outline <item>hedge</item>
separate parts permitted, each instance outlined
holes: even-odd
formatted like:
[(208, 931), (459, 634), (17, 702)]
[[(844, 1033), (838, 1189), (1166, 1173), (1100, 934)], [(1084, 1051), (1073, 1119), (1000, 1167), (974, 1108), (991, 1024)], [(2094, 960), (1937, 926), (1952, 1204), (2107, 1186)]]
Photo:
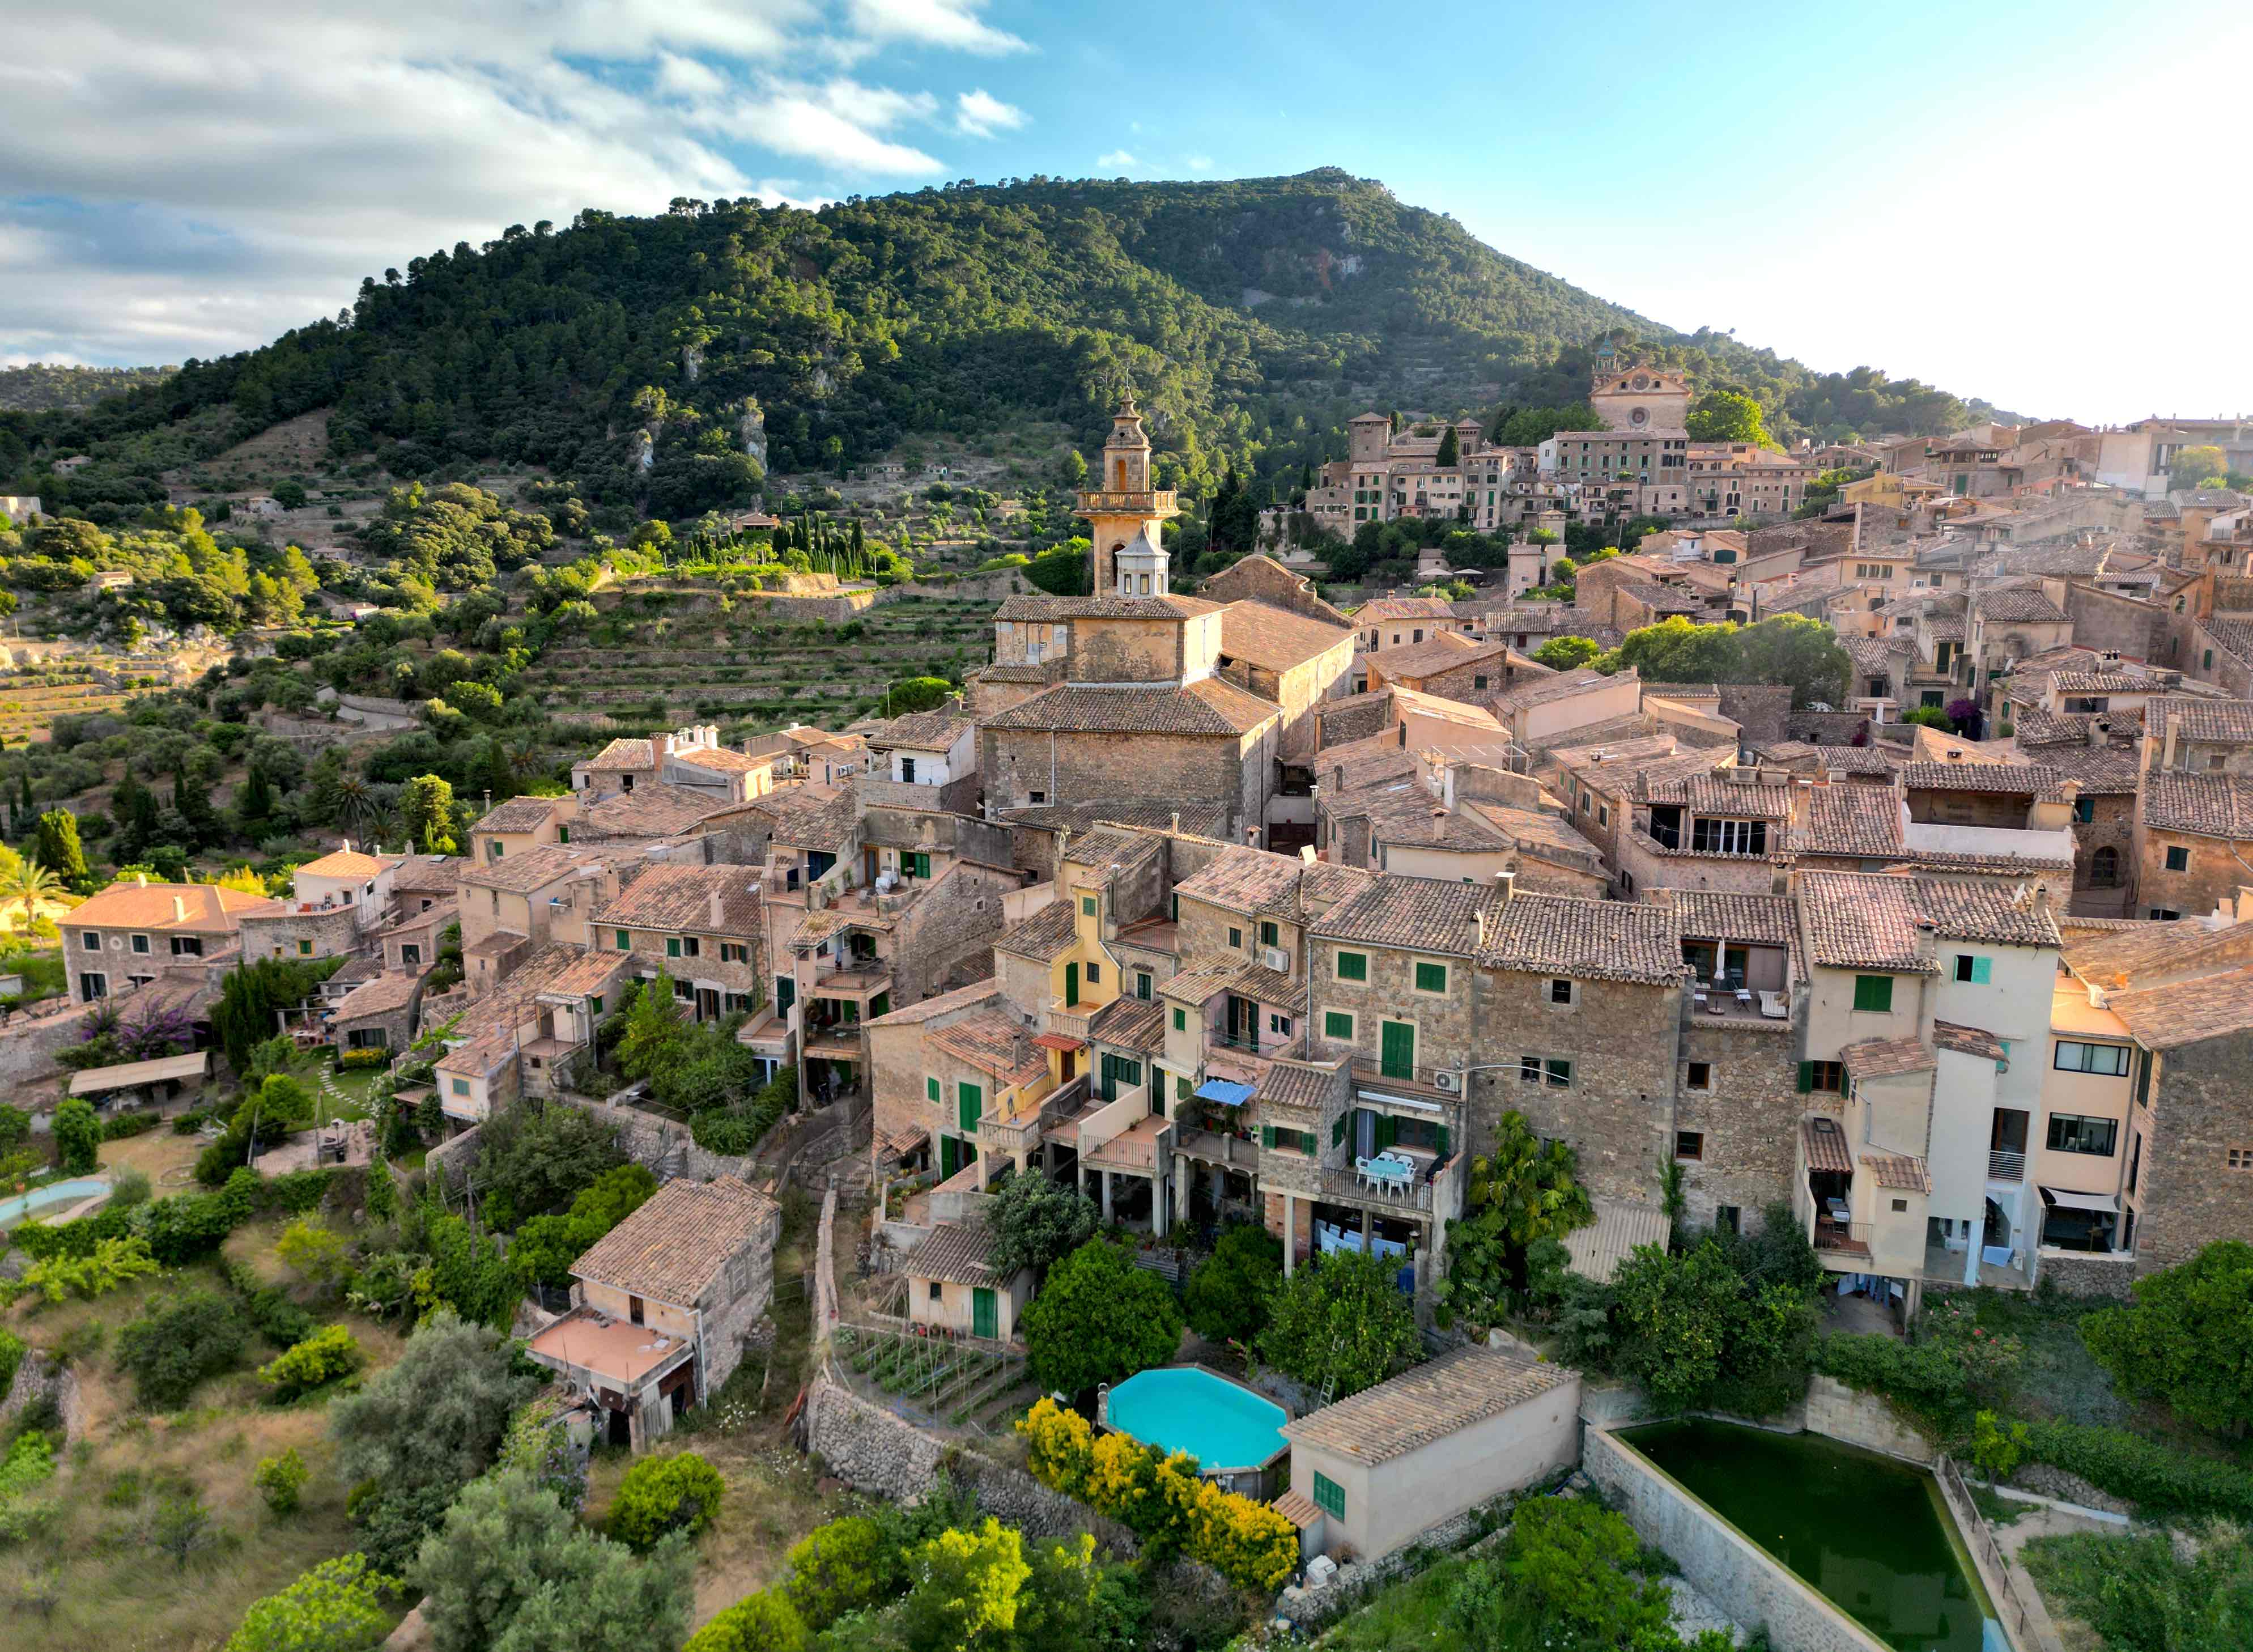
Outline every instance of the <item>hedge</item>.
[(2253, 1473), (2225, 1461), (2187, 1453), (2123, 1430), (2050, 1420), (2028, 1424), (2027, 1457), (2077, 1475), (2112, 1495), (2149, 1508), (2253, 1518)]
[(153, 1111), (141, 1111), (118, 1114), (105, 1121), (102, 1126), (103, 1140), (114, 1140), (139, 1135), (154, 1128), (161, 1120), (160, 1114)]
[(1036, 1480), (1126, 1525), (1155, 1549), (1177, 1551), (1212, 1566), (1238, 1585), (1273, 1593), (1294, 1572), (1301, 1555), (1297, 1528), (1273, 1509), (1196, 1476), (1194, 1460), (1179, 1453), (1168, 1457), (1121, 1432), (1095, 1437), (1086, 1419), (1043, 1397), (1015, 1427), (1028, 1440), (1029, 1468)]
[(1947, 1347), (1936, 1342), (1913, 1343), (1886, 1335), (1832, 1334), (1817, 1338), (1811, 1349), (1814, 1370), (1854, 1388), (1880, 1394), (1939, 1439), (1950, 1438), (1969, 1423), (1969, 1379)]
[(146, 1237), (155, 1258), (169, 1266), (196, 1260), (216, 1251), (230, 1232), (258, 1214), (278, 1212), (296, 1215), (313, 1209), (344, 1179), (364, 1175), (359, 1169), (313, 1168), (268, 1178), (246, 1167), (235, 1169), (224, 1187), (213, 1192), (176, 1195), (136, 1209), (108, 1208), (91, 1216), (59, 1225), (28, 1220), (12, 1234), (13, 1244), (38, 1262), (59, 1256), (89, 1258), (100, 1241), (138, 1231)]
[(350, 1071), (380, 1069), (388, 1065), (393, 1058), (388, 1049), (366, 1048), (345, 1049), (339, 1052), (335, 1063), (338, 1071)]

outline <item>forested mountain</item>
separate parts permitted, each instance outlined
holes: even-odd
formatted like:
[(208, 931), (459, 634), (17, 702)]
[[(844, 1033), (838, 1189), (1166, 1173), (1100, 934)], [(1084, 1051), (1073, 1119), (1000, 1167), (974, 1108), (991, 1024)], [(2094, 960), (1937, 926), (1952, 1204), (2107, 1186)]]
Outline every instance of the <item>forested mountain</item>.
[(1827, 376), (1713, 333), (1679, 334), (1493, 251), (1447, 217), (1399, 204), (1382, 185), (1329, 169), (1295, 177), (1189, 185), (1028, 179), (844, 201), (816, 213), (741, 202), (677, 201), (667, 214), (637, 220), (588, 210), (568, 228), (515, 227), (480, 249), (460, 244), (367, 280), (352, 309), (251, 352), (199, 364), (79, 414), (0, 417), (0, 478), (38, 453), (83, 445), (115, 474), (210, 454), (287, 417), (326, 408), (334, 460), (373, 457), (397, 476), (431, 476), (463, 461), (541, 464), (578, 482), (582, 495), (675, 517), (746, 498), (759, 477), (744, 450), (763, 434), (773, 470), (828, 468), (872, 457), (910, 432), (973, 432), (1032, 416), (1056, 418), (1093, 438), (1120, 383), (1139, 390), (1174, 480), (1198, 487), (1231, 465), (1271, 477), (1329, 454), (1341, 419), (1371, 404), (1454, 414), (1580, 401), (1594, 344), (1608, 332), (1712, 386), (1734, 385), (1757, 395), (1777, 436), (1956, 429), (1976, 411), (1950, 394), (1868, 371)]
[(159, 380), (177, 371), (177, 367), (94, 367), (34, 363), (19, 367), (0, 368), (0, 409), (35, 412), (88, 407), (99, 399)]

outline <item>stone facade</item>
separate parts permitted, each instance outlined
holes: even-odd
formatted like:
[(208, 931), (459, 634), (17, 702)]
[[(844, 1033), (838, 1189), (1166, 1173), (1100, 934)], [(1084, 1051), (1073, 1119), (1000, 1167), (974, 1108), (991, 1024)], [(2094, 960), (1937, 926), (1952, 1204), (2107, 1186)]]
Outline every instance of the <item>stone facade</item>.
[[(2253, 845), (2233, 843), (2225, 839), (2161, 829), (2139, 818), (2132, 825), (2135, 910), (2126, 916), (2146, 917), (2162, 910), (2193, 918), (2208, 917), (2218, 907), (2233, 902), (2239, 885), (2253, 881), (2245, 856), (2253, 855)], [(2180, 849), (2187, 864), (2180, 870), (2168, 869), (2168, 851)]]
[[(2140, 1272), (2146, 1273), (2188, 1259), (2211, 1240), (2253, 1233), (2253, 1171), (2229, 1168), (2229, 1150), (2253, 1151), (2253, 1034), (2238, 1033), (2166, 1049), (2159, 1058), (2145, 1125), (2145, 1149), (2134, 1201), (2139, 1215), (2134, 1241)], [(2046, 1278), (2058, 1258), (2046, 1252), (2040, 1265)]]
[[(1700, 1157), (1695, 1161), (1676, 1158), (1684, 1171), (1685, 1224), (1692, 1230), (1713, 1226), (1719, 1206), (1735, 1206), (1740, 1232), (1759, 1231), (1768, 1204), (1789, 1200), (1795, 1170), (1797, 1121), (1805, 1105), (1796, 1087), (1795, 1021), (1700, 1021), (1693, 1014), (1683, 1034), (1682, 1086), (1675, 1106), (1674, 1130), (1700, 1135)], [(1691, 1084), (1702, 1065), (1705, 1088)]]
[(1022, 886), (1015, 873), (969, 861), (958, 861), (945, 875), (924, 886), (914, 903), (896, 919), (893, 934), (891, 1004), (896, 1007), (917, 1002), (945, 989), (956, 978), (974, 968), (977, 975), (987, 973), (983, 962), (1002, 931), (1003, 896)]
[[(2083, 791), (2081, 801), (2089, 806), (2092, 818), (2086, 821), (2076, 819), (2072, 826), (2075, 851), (2070, 910), (2077, 915), (2104, 917), (2133, 917), (2135, 862), (2134, 823), (2136, 799), (2133, 794), (2098, 794)], [(2100, 881), (2096, 875), (2098, 851), (2108, 848), (2111, 851), (2110, 881)], [(2039, 761), (2039, 749), (2033, 754)]]
[(997, 810), (1117, 797), (1160, 797), (1222, 805), (1231, 812), (1232, 827), (1264, 822), (1272, 790), (1278, 723), (1272, 721), (1244, 735), (1120, 734), (986, 728), (980, 733), (980, 771), (985, 798)]
[(241, 921), (241, 934), (245, 958), (320, 958), (350, 954), (361, 944), (361, 931), (357, 908), (338, 907), (309, 911), (288, 910), (271, 914), (245, 914)]

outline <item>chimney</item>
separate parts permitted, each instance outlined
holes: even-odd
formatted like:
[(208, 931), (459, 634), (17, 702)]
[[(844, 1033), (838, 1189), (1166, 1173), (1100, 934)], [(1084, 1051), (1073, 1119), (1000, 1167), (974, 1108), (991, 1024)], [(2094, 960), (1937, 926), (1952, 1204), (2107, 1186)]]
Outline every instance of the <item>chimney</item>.
[(1259, 847), (1260, 830), (1257, 826), (1248, 825), (1244, 829), (1245, 839), (1247, 845), (1255, 848)]
[(1503, 871), (1495, 874), (1495, 885), (1500, 897), (1499, 905), (1505, 908), (1514, 896), (1514, 886), (1517, 875), (1515, 871)]
[(172, 896), (173, 918), (175, 922), (184, 921), (186, 916), (185, 897), (177, 894)]
[(352, 852), (352, 840), (347, 837), (341, 840), (341, 848), (343, 853), (349, 854)]
[(712, 930), (718, 931), (723, 928), (723, 900), (720, 891), (715, 889), (708, 896), (709, 920)]
[(1169, 830), (1172, 833), (1178, 834), (1180, 831), (1180, 815), (1178, 811), (1171, 812)]
[(143, 889), (147, 888), (147, 880), (145, 873), (136, 872), (135, 875), (136, 888)]

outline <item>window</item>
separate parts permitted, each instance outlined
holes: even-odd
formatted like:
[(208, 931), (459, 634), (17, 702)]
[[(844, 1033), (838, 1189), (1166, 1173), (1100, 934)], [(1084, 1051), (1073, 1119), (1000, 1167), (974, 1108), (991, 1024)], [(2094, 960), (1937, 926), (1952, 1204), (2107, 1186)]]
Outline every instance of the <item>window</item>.
[(1536, 1056), (1521, 1056), (1520, 1067), (1521, 1082), (1526, 1084), (1542, 1084), (1552, 1088), (1568, 1088), (1571, 1081), (1571, 1063), (1567, 1060), (1541, 1058)]
[(1475, 690), (1485, 690), (1489, 686), (1489, 681), (1486, 675), (1475, 675), (1474, 681)]
[(2187, 847), (2169, 847), (2165, 852), (2165, 868), (2169, 871), (2183, 871), (2187, 869), (2189, 863), (2189, 852)]
[(1699, 818), (1692, 821), (1691, 843), (1692, 851), (1742, 854), (1762, 854), (1766, 852), (1766, 821)]
[(1036, 790), (1029, 791), (1029, 801), (1034, 805), (1041, 805), (1046, 802), (1044, 791)]
[(1692, 1061), (1687, 1064), (1685, 1087), (1692, 1091), (1709, 1091), (1712, 1089), (1711, 1063)]
[(1241, 929), (1232, 926), (1228, 929), (1228, 946), (1232, 950), (1241, 949), (1243, 944)]
[(1177, 1006), (1172, 1008), (1172, 1029), (1178, 1032), (1186, 1032), (1186, 1013), (1183, 1007)]
[(2130, 1048), (2126, 1046), (2061, 1041), (2056, 1045), (2054, 1064), (2056, 1070), (2105, 1076), (2126, 1076), (2130, 1070)]
[(1336, 954), (1335, 971), (1336, 978), (1341, 980), (1367, 981), (1367, 958), (1364, 953), (1341, 951)]
[(1312, 1499), (1317, 1507), (1331, 1517), (1343, 1521), (1345, 1516), (1345, 1499), (1343, 1488), (1318, 1471), (1313, 1474)]
[(2226, 1167), (2229, 1170), (2243, 1172), (2253, 1171), (2253, 1147), (2229, 1147), (2226, 1156)]
[(1085, 975), (1086, 981), (1091, 985), (1100, 984), (1100, 965), (1091, 962), (1085, 965)]
[(1293, 1022), (1291, 1017), (1271, 1012), (1268, 1018), (1270, 1034), (1288, 1037), (1293, 1032)]
[(933, 1279), (928, 1282), (928, 1300), (934, 1301), (942, 1300), (944, 1293), (944, 1286), (942, 1280)]
[(558, 843), (567, 846), (569, 842), (569, 827), (565, 825), (558, 825)]
[(1420, 993), (1443, 994), (1447, 989), (1447, 966), (1443, 964), (1419, 962), (1414, 965), (1414, 979), (1415, 990)]
[(1412, 1023), (1386, 1021), (1380, 1025), (1380, 1072), (1385, 1077), (1413, 1078), (1416, 1030)]
[(1569, 1005), (1574, 1001), (1573, 984), (1570, 979), (1559, 979), (1551, 980), (1548, 985), (1548, 999), (1551, 1003), (1559, 1005)]
[(1717, 1233), (1738, 1234), (1740, 1230), (1740, 1207), (1723, 1203), (1715, 1208), (1714, 1229)]
[(145, 955), (150, 952), (150, 938), (144, 934), (136, 934), (131, 937), (131, 949), (135, 953)]
[(82, 931), (80, 944), (83, 951), (100, 951), (101, 945), (101, 935), (96, 931)]
[(1835, 1061), (1810, 1061), (1801, 1063), (1798, 1089), (1803, 1093), (1812, 1091), (1838, 1093), (1843, 1091), (1845, 1074), (1842, 1063)]
[(2117, 888), (2118, 880), (2118, 852), (2111, 846), (2102, 846), (2094, 852), (2090, 863), (2090, 880), (2093, 888)]
[(401, 961), (403, 967), (414, 967), (419, 965), (421, 959), (419, 944), (403, 943), (401, 947)]
[(1352, 1042), (1356, 1036), (1354, 1014), (1347, 1012), (1331, 1010), (1324, 1012), (1323, 1023), (1324, 1038), (1343, 1042)]
[(1193, 1092), (1190, 1082), (1186, 1077), (1175, 1076), (1175, 1101), (1186, 1101), (1191, 1099)]
[(1271, 921), (1262, 921), (1259, 926), (1259, 941), (1263, 947), (1275, 947), (1278, 944), (1279, 932), (1277, 924)]
[(936, 1077), (926, 1076), (926, 1098), (930, 1102), (936, 1103), (941, 1101), (941, 1089), (939, 1082)]
[(1701, 1161), (1703, 1150), (1703, 1133), (1696, 1131), (1676, 1131), (1675, 1135), (1674, 1155), (1678, 1160)]
[(2117, 1121), (2106, 1119), (2053, 1113), (2049, 1119), (2047, 1145), (2051, 1151), (2110, 1157), (2115, 1152), (2117, 1127)]
[(1853, 1010), (1863, 1013), (1891, 1013), (1894, 979), (1888, 975), (1860, 975), (1856, 978)]
[(455, 1096), (466, 1097), (471, 1092), (468, 1079), (457, 1077), (450, 1079), (450, 1090)]
[(1092, 917), (1096, 916), (1096, 898), (1091, 896), (1082, 896), (1080, 902), (1080, 909), (1083, 916)]
[(1303, 1154), (1311, 1156), (1319, 1151), (1317, 1140), (1314, 1133), (1280, 1126), (1262, 1126), (1261, 1140), (1264, 1147)]
[(171, 951), (173, 957), (203, 957), (203, 942), (201, 938), (192, 936), (175, 936), (171, 938)]
[(309, 957), (312, 955), (314, 943), (310, 939), (299, 939), (296, 944), (297, 953), (301, 957)]
[(1153, 995), (1153, 977), (1147, 972), (1137, 972), (1135, 981), (1135, 996), (1139, 1000), (1149, 1001)]
[(1908, 1209), (1908, 1203), (1906, 1198), (1895, 1198), (1891, 1201), (1891, 1210), (1895, 1213), (1905, 1213)]
[(2089, 823), (2095, 821), (2094, 798), (2079, 798), (2075, 800), (2073, 819), (2081, 823)]
[(1989, 984), (1991, 978), (1991, 959), (1976, 955), (1960, 954), (1955, 957), (1954, 979), (1960, 983)]
[(598, 995), (589, 998), (589, 1014), (599, 1018), (604, 1012), (604, 999)]
[(91, 1001), (106, 998), (108, 994), (106, 975), (100, 972), (82, 972), (80, 978), (80, 995), (82, 1000)]
[(666, 941), (666, 954), (668, 958), (677, 958), (682, 956), (682, 939), (678, 937), (667, 937)]

